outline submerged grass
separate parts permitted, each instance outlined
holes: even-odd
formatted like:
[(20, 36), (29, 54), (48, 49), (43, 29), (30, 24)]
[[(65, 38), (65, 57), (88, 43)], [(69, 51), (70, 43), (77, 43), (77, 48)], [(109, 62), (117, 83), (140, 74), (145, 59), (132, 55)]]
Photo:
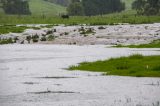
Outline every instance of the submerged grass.
[(134, 45), (130, 45), (124, 46), (126, 45), (120, 45), (114, 46), (112, 47), (117, 47), (121, 48), (122, 47), (135, 48), (160, 48), (160, 40), (154, 40), (154, 41), (148, 44)]
[(13, 33), (22, 33), (25, 29), (29, 29), (29, 28), (37, 30), (41, 28), (37, 27), (33, 27), (21, 26), (17, 26), (13, 24), (14, 25), (1, 25), (0, 28), (0, 34), (4, 34), (12, 32)]
[(2, 39), (4, 40), (0, 39), (0, 45), (5, 44), (10, 44), (15, 42), (10, 38), (11, 39)]
[(81, 63), (77, 66), (71, 66), (70, 65), (69, 70), (81, 70), (97, 72), (104, 72), (105, 75), (113, 75), (126, 76), (143, 77), (160, 77), (160, 56), (144, 56), (136, 54), (137, 55), (132, 55), (128, 57), (112, 58), (108, 60), (103, 61), (89, 62), (85, 62)]
[(2, 25), (4, 26), (0, 26), (0, 34), (4, 34), (12, 32), (15, 33), (21, 33), (22, 32), (27, 28), (23, 27), (16, 27), (16, 25)]

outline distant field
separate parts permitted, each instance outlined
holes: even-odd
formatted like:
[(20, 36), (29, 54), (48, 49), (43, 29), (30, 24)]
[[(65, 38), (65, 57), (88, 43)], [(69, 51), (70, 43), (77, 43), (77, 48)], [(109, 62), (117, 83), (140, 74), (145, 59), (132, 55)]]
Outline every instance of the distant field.
[(45, 17), (39, 16), (10, 16), (0, 15), (0, 24), (61, 24), (72, 25), (81, 24), (98, 25), (113, 25), (118, 23), (122, 23), (139, 24), (152, 23), (156, 23), (160, 22), (160, 17), (158, 16), (138, 16), (130, 15), (114, 14), (111, 15), (100, 16), (84, 17), (86, 16), (71, 17), (68, 19), (62, 19), (61, 17), (55, 16), (48, 16), (44, 18)]
[[(81, 24), (100, 25), (111, 25), (119, 23), (123, 23), (138, 24), (151, 23), (160, 22), (160, 17), (158, 16), (135, 16), (136, 12), (137, 11), (131, 10), (131, 5), (134, 0), (122, 0), (126, 3), (127, 9), (128, 10), (118, 13), (114, 13), (101, 16), (95, 16), (89, 17), (85, 16), (71, 17), (68, 19), (62, 19), (61, 17), (57, 16), (60, 13), (64, 13), (66, 12), (66, 8), (62, 6), (61, 6), (51, 3), (41, 0), (31, 0), (29, 1), (31, 12), (32, 10), (32, 14), (31, 16), (19, 15), (5, 15), (2, 10), (1, 8), (0, 11), (0, 24), (63, 24), (72, 25)], [(47, 17), (43, 17), (43, 13), (45, 16)]]

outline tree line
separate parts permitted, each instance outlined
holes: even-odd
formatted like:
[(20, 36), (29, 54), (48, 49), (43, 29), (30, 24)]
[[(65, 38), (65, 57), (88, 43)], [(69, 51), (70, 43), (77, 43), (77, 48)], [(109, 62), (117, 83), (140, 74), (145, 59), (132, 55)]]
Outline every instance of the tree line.
[(26, 15), (31, 14), (29, 7), (28, 1), (26, 0), (0, 0), (0, 2), (2, 5), (2, 7), (5, 13), (8, 14), (19, 14)]
[(69, 15), (84, 15), (89, 16), (96, 15), (100, 15), (116, 12), (120, 12), (125, 9), (125, 3), (121, 2), (121, 0), (71, 0), (71, 2), (67, 9)]
[[(64, 6), (67, 6), (67, 9), (68, 15), (75, 16), (87, 16), (100, 15), (107, 14), (111, 13), (120, 12), (124, 10), (125, 10), (125, 3), (121, 2), (121, 0), (43, 0), (45, 1), (54, 2), (52, 3), (60, 4)], [(1, 6), (6, 14), (15, 14), (30, 15), (31, 13), (30, 8), (29, 10), (29, 5), (28, 0), (0, 0), (0, 4), (3, 6)], [(160, 15), (160, 0), (135, 0), (132, 5), (132, 9), (134, 9), (136, 10), (138, 15)]]
[(137, 14), (142, 15), (160, 15), (160, 0), (135, 0), (132, 5), (132, 8), (136, 10), (137, 12)]

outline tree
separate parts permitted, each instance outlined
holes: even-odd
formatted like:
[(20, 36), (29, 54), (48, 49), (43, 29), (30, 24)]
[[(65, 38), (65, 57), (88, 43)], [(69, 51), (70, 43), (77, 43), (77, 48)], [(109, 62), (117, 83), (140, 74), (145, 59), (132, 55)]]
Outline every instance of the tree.
[(122, 0), (82, 0), (82, 4), (84, 9), (85, 15), (89, 16), (94, 15), (101, 15), (115, 12), (119, 12), (125, 9), (125, 4), (120, 1)]
[(1, 0), (2, 4), (2, 8), (3, 8), (6, 14), (19, 14), (19, 15), (23, 14), (24, 15), (31, 14), (30, 10), (29, 9), (29, 5), (27, 0)]
[(73, 2), (68, 6), (67, 10), (69, 15), (76, 16), (80, 16), (84, 15), (84, 12), (83, 7), (80, 1), (78, 0), (74, 0), (70, 1)]
[(132, 8), (136, 10), (138, 14), (145, 15), (155, 15), (160, 14), (160, 0), (146, 0), (148, 1), (142, 0), (136, 0), (134, 3), (133, 1)]

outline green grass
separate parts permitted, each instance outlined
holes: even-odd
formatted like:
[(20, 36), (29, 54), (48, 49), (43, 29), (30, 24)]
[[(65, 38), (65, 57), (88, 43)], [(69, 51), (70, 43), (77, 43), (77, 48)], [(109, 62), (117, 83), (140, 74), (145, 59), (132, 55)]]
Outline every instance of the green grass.
[[(64, 7), (60, 7), (57, 5), (41, 0), (30, 0), (30, 7), (33, 14), (30, 16), (20, 15), (22, 16), (14, 15), (10, 15), (0, 14), (0, 24), (58, 24), (75, 25), (79, 24), (98, 25), (113, 25), (117, 23), (124, 23), (137, 24), (156, 23), (160, 22), (160, 17), (158, 16), (135, 16), (136, 12), (136, 11), (129, 9), (129, 6), (128, 9), (122, 12), (118, 13), (114, 13), (101, 16), (94, 16), (90, 17), (84, 16), (77, 16), (71, 17), (68, 19), (63, 19), (59, 16), (57, 16), (58, 13), (62, 13), (65, 12), (65, 8)], [(122, 0), (124, 1), (131, 5), (132, 0)], [(45, 17), (42, 15), (44, 12)]]
[(10, 16), (2, 15), (0, 13), (0, 24), (62, 24), (71, 25), (82, 24), (99, 25), (109, 25), (107, 24), (113, 25), (115, 23), (122, 23), (139, 24), (160, 22), (160, 17), (158, 16), (148, 16), (150, 17), (144, 16), (139, 16), (136, 17), (133, 15), (126, 14), (128, 15), (118, 14), (118, 13), (116, 14), (101, 16), (96, 16), (88, 17), (84, 16), (70, 17), (70, 19), (63, 19), (57, 16), (49, 16), (45, 18), (41, 16), (18, 16), (8, 15)]
[(53, 3), (47, 2), (43, 0), (29, 0), (29, 4), (31, 12), (33, 16), (38, 15), (38, 16), (41, 15), (50, 16), (59, 15), (61, 13), (66, 13), (66, 8), (64, 7)]
[(2, 39), (4, 40), (0, 39), (0, 45), (5, 44), (10, 44), (15, 42), (10, 38), (11, 39)]
[(3, 26), (0, 26), (0, 34), (4, 34), (12, 32), (15, 33), (19, 33), (23, 32), (26, 28), (27, 27), (18, 27), (14, 25), (7, 25)]
[(140, 55), (136, 54), (138, 55), (133, 55), (128, 57), (112, 58), (108, 60), (103, 61), (89, 62), (85, 62), (81, 63), (77, 66), (73, 66), (69, 67), (69, 70), (82, 70), (87, 71), (100, 72), (104, 72), (105, 75), (111, 75), (126, 76), (143, 77), (160, 77), (160, 56), (144, 56)]
[[(133, 0), (121, 0), (126, 2), (127, 9), (125, 11), (118, 13), (114, 13), (102, 16), (94, 16), (90, 17), (84, 16), (77, 16), (71, 17), (68, 19), (62, 19), (61, 17), (57, 16), (60, 13), (64, 13), (66, 12), (66, 8), (58, 5), (41, 0), (30, 0), (29, 5), (30, 3), (30, 7), (33, 14), (30, 16), (20, 15), (22, 16), (16, 15), (6, 15), (2, 12), (1, 11), (3, 10), (0, 10), (0, 24), (58, 24), (75, 25), (80, 24), (99, 25), (113, 25), (117, 23), (124, 23), (137, 24), (156, 23), (160, 22), (160, 17), (158, 16), (135, 16), (136, 12), (137, 11), (131, 10), (131, 2), (132, 4)], [(43, 15), (44, 13), (44, 17)]]
[(156, 40), (148, 44), (134, 45), (130, 45), (124, 46), (126, 45), (122, 45), (112, 46), (115, 47), (120, 47), (118, 48), (122, 47), (135, 48), (160, 48), (160, 40)]
[(21, 33), (26, 29), (33, 29), (37, 30), (41, 28), (37, 27), (31, 27), (23, 26), (9, 25), (3, 25), (1, 26), (0, 27), (0, 34), (6, 34), (11, 32), (14, 33)]
[(41, 0), (31, 0), (29, 1), (31, 12), (34, 13), (30, 16), (20, 15), (22, 16), (16, 15), (5, 15), (0, 8), (0, 24), (58, 24), (75, 25), (80, 24), (99, 25), (113, 25), (117, 23), (123, 23), (138, 24), (153, 23), (157, 22), (156, 23), (160, 22), (160, 17), (158, 16), (135, 16), (136, 12), (137, 11), (131, 10), (131, 3), (135, 0), (121, 0), (124, 1), (126, 4), (126, 10), (119, 13), (114, 13), (102, 16), (94, 16), (90, 17), (84, 16), (77, 16), (71, 17), (68, 19), (62, 19), (61, 17), (57, 16), (60, 13), (64, 13), (66, 12), (66, 8), (53, 3), (51, 3)]

